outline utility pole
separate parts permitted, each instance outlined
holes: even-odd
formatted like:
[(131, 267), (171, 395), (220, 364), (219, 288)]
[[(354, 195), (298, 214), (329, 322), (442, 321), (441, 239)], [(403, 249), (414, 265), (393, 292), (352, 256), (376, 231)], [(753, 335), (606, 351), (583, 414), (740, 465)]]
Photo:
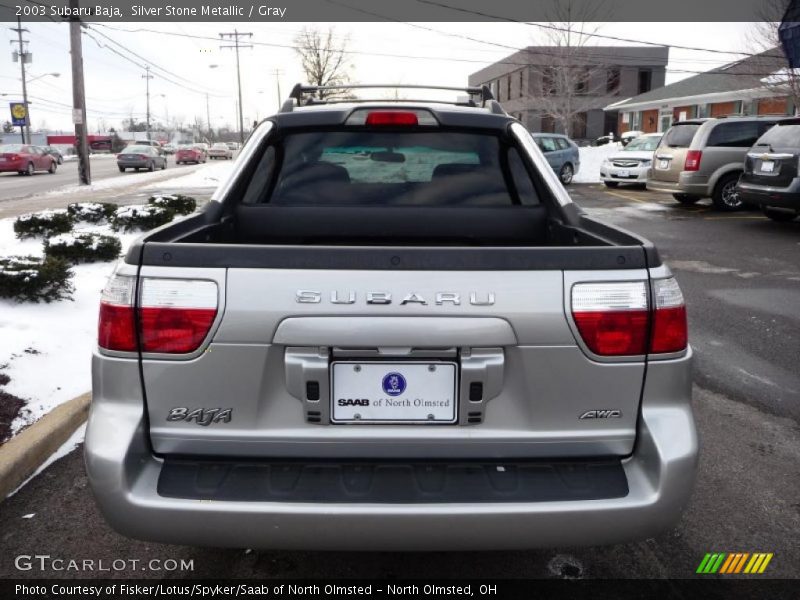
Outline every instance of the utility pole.
[(274, 74), (276, 78), (277, 97), (278, 101), (278, 109), (279, 111), (282, 105), (282, 99), (280, 89), (280, 82), (279, 75), (282, 74), (282, 70), (278, 69), (274, 69)]
[(28, 32), (27, 29), (22, 28), (20, 16), (17, 19), (18, 28), (10, 28), (18, 34), (18, 42), (19, 48), (18, 53), (21, 70), (23, 101), (26, 112), (26, 121), (24, 127), (20, 126), (22, 142), (26, 144), (31, 144), (29, 106), (28, 106), (26, 73), (25, 66), (26, 60), (30, 55), (25, 51), (24, 44), (28, 44), (28, 40), (23, 40), (23, 32)]
[[(82, 24), (78, 16), (72, 16), (70, 20), (70, 48), (72, 72), (73, 104), (73, 119), (79, 163), (78, 168), (79, 182), (84, 185), (91, 185), (91, 174), (87, 133), (87, 123), (83, 66), (81, 30)], [(73, 15), (79, 14), (78, 0), (70, 0), (69, 5)]]
[(238, 92), (238, 115), (239, 127), (240, 143), (244, 144), (243, 106), (242, 105), (242, 93), (240, 67), (239, 52), (240, 48), (253, 48), (253, 44), (248, 44), (244, 45), (239, 43), (239, 37), (246, 37), (252, 38), (253, 33), (247, 33), (239, 32), (235, 29), (233, 33), (219, 33), (220, 37), (224, 40), (232, 39), (235, 45), (220, 46), (221, 49), (230, 48), (235, 49), (236, 57), (237, 78)]
[(150, 140), (151, 139), (150, 116), (150, 102), (149, 81), (154, 78), (150, 73), (150, 65), (145, 65), (146, 73), (147, 74), (140, 76), (146, 80), (146, 127), (147, 139)]
[(209, 94), (207, 93), (205, 94), (206, 100), (207, 123), (207, 128), (209, 132), (209, 139), (213, 138), (213, 133), (211, 125), (210, 117), (209, 100)]

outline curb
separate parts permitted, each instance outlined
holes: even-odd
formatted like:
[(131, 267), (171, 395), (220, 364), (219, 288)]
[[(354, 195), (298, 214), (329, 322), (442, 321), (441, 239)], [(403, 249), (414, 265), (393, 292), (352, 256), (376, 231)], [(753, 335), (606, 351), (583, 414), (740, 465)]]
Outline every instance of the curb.
[(43, 417), (0, 447), (0, 503), (30, 476), (61, 446), (88, 417), (91, 393), (87, 393), (58, 406)]

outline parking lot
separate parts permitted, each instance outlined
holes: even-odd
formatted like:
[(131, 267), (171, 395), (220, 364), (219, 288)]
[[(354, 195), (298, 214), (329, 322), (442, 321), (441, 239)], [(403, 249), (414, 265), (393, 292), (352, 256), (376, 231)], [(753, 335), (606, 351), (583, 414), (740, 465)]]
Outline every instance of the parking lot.
[[(675, 203), (669, 195), (622, 187), (610, 191), (597, 184), (571, 185), (572, 198), (588, 213), (653, 240), (680, 282), (689, 310), (690, 340), (696, 354), (694, 402), (702, 449), (694, 497), (678, 526), (653, 539), (610, 547), (570, 548), (509, 552), (381, 554), (261, 551), (246, 549), (203, 549), (138, 542), (119, 536), (107, 526), (95, 506), (87, 484), (80, 451), (59, 460), (3, 504), (0, 513), (0, 575), (6, 578), (60, 576), (91, 577), (92, 573), (16, 570), (13, 559), (19, 555), (47, 554), (54, 558), (141, 561), (112, 575), (136, 577), (326, 577), (424, 578), (429, 577), (596, 577), (691, 578), (706, 552), (774, 552), (766, 576), (793, 577), (800, 562), (800, 503), (797, 492), (800, 458), (800, 379), (797, 366), (800, 345), (800, 222), (774, 223), (755, 211), (722, 214), (712, 210), (705, 201), (689, 208)], [(152, 570), (141, 566), (151, 559), (193, 560), (191, 572)]]

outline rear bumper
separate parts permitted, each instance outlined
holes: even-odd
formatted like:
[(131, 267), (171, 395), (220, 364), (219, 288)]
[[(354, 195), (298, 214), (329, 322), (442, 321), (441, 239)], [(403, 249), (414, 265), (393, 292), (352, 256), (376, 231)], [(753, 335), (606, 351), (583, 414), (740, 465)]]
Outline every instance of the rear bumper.
[(5, 161), (0, 163), (0, 172), (15, 172), (24, 171), (27, 165), (25, 161)]
[(751, 184), (746, 182), (740, 181), (737, 185), (737, 190), (742, 200), (748, 203), (764, 206), (796, 209), (800, 209), (800, 178), (795, 178), (789, 186), (785, 187), (775, 187)]
[(151, 160), (147, 159), (141, 159), (139, 160), (118, 160), (117, 163), (119, 167), (128, 168), (145, 168), (149, 166)]
[[(126, 389), (125, 396), (104, 397), (102, 380), (95, 374), (95, 393), (86, 436), (85, 457), (90, 484), (103, 514), (116, 531), (131, 537), (159, 542), (211, 546), (294, 549), (391, 550), (514, 549), (575, 545), (605, 544), (647, 538), (675, 524), (691, 495), (699, 449), (690, 402), (691, 391), (691, 351), (685, 358), (651, 363), (648, 369), (634, 454), (622, 460), (628, 491), (624, 496), (598, 499), (516, 502), (395, 503), (231, 501), (160, 496), (159, 481), (165, 462), (152, 454), (147, 436), (137, 371), (123, 364), (114, 376), (131, 381), (129, 387), (114, 383), (114, 390)], [(104, 368), (104, 377), (113, 373)]]
[(681, 173), (677, 182), (664, 181), (651, 178), (647, 179), (646, 184), (647, 190), (670, 193), (680, 193), (704, 197), (712, 195), (705, 177), (702, 181), (697, 181), (698, 177), (692, 173)]

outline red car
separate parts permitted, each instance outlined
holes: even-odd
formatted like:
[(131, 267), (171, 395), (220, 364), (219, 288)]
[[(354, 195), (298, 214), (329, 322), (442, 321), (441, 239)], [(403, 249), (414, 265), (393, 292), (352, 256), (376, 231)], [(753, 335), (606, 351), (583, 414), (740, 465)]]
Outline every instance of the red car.
[(190, 163), (205, 163), (207, 158), (206, 152), (202, 147), (196, 146), (182, 146), (178, 148), (175, 156), (176, 164)]
[(46, 171), (52, 174), (56, 172), (57, 166), (57, 160), (52, 156), (44, 152), (44, 150), (38, 146), (19, 144), (7, 144), (5, 145), (0, 145), (0, 172), (16, 172), (22, 175), (33, 175), (35, 171)]

